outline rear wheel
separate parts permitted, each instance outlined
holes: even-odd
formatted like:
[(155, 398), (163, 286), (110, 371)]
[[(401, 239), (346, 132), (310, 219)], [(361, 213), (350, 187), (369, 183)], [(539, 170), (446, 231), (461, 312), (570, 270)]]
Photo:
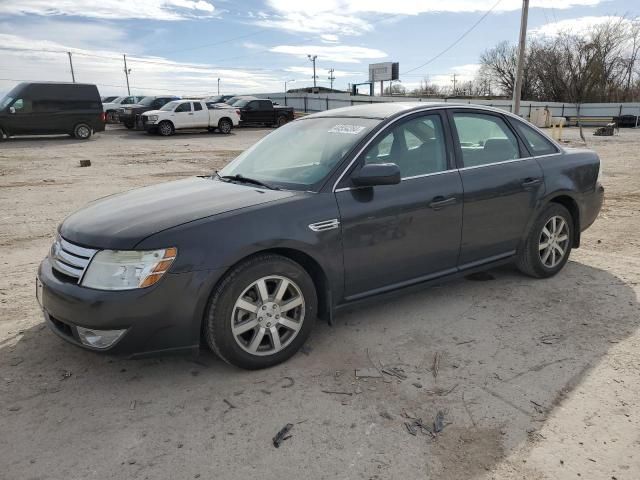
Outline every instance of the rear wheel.
[(174, 132), (174, 128), (170, 121), (162, 121), (158, 126), (158, 133), (163, 136), (169, 136), (173, 134)]
[(285, 257), (272, 254), (265, 254), (251, 258), (232, 269), (213, 292), (204, 321), (204, 333), (209, 347), (226, 362), (242, 368), (257, 369), (273, 366), (290, 358), (304, 343), (312, 330), (317, 311), (317, 298), (314, 284), (307, 272), (297, 263)]
[(90, 138), (92, 134), (92, 130), (90, 126), (86, 124), (82, 123), (81, 123), (77, 125), (76, 125), (73, 132), (73, 136), (78, 139), (85, 140), (89, 139)]
[(280, 116), (279, 116), (276, 123), (276, 127), (280, 127), (288, 123), (288, 120), (286, 116), (282, 115)]
[(572, 216), (564, 206), (551, 202), (541, 213), (531, 229), (517, 260), (517, 266), (525, 274), (538, 278), (547, 278), (555, 275), (562, 269), (568, 260), (573, 243), (574, 233)]
[(222, 134), (229, 134), (231, 131), (233, 126), (231, 120), (224, 118), (219, 121), (218, 128)]

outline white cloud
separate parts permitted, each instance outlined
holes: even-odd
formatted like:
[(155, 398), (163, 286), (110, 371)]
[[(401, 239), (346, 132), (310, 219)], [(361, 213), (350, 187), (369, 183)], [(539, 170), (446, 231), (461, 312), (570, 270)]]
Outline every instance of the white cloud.
[(337, 35), (333, 34), (322, 34), (320, 37), (322, 42), (325, 43), (339, 43), (339, 38)]
[[(256, 22), (258, 25), (290, 31), (324, 34), (359, 35), (374, 29), (372, 23), (366, 19), (367, 15), (374, 18), (384, 15), (390, 16), (403, 15), (415, 15), (427, 13), (485, 12), (494, 6), (496, 0), (403, 0), (399, 1), (379, 0), (331, 0), (302, 2), (298, 0), (266, 0), (274, 13)], [(594, 6), (605, 0), (531, 0), (531, 7), (566, 9), (578, 6)], [(521, 0), (503, 0), (495, 7), (494, 12), (516, 11), (521, 9), (522, 4)]]
[(297, 46), (281, 45), (270, 49), (271, 52), (293, 55), (306, 59), (309, 54), (318, 56), (318, 61), (329, 61), (339, 63), (361, 63), (361, 60), (368, 59), (377, 59), (387, 57), (386, 53), (380, 50), (363, 47), (342, 45), (330, 46), (315, 46), (311, 45), (307, 46), (301, 45)]
[[(0, 81), (0, 91), (7, 91), (13, 87), (17, 81), (28, 80), (39, 81), (71, 81), (66, 51), (71, 51), (77, 82), (96, 83), (102, 94), (126, 94), (126, 86), (121, 53), (111, 50), (89, 50), (45, 40), (39, 40), (8, 34), (0, 34), (0, 45), (7, 48), (32, 49), (36, 51), (3, 50), (3, 78), (8, 78), (16, 81)], [(217, 78), (221, 78), (221, 92), (226, 93), (263, 92), (280, 90), (281, 86), (280, 80), (272, 71), (256, 69), (236, 69), (203, 64), (174, 62), (161, 57), (132, 56), (127, 56), (128, 66), (132, 71), (130, 77), (132, 93), (141, 94), (156, 94), (171, 93), (181, 95), (209, 94), (217, 90)]]
[[(313, 67), (307, 67), (291, 66), (286, 68), (285, 67), (285, 71), (294, 73), (299, 74), (312, 79), (313, 75)], [(359, 72), (338, 70), (334, 70), (333, 74), (335, 78), (352, 77), (357, 76), (362, 77), (368, 74), (364, 72)], [(316, 75), (322, 79), (328, 79), (329, 74), (329, 70), (325, 68), (316, 68)]]
[(463, 65), (455, 66), (450, 68), (451, 74), (441, 74), (430, 76), (429, 79), (432, 83), (444, 87), (452, 87), (453, 78), (452, 74), (456, 73), (456, 81), (458, 84), (471, 81), (475, 78), (481, 66), (480, 64), (465, 64)]
[(545, 37), (553, 37), (563, 33), (567, 33), (578, 34), (586, 32), (595, 26), (610, 22), (615, 22), (620, 21), (631, 25), (631, 21), (618, 16), (585, 16), (581, 17), (561, 20), (557, 22), (548, 23), (531, 30), (532, 36)]
[(0, 0), (0, 16), (16, 15), (67, 16), (74, 16), (117, 20), (122, 19), (133, 19), (180, 20), (196, 16), (203, 17), (213, 16), (215, 9), (214, 5), (208, 1), (202, 0), (138, 0), (134, 1), (126, 0), (20, 0)]

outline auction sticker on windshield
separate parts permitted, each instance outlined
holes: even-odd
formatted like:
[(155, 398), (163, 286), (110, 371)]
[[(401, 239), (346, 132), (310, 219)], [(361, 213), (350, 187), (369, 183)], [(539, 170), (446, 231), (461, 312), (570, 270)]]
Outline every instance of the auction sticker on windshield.
[(356, 135), (362, 132), (365, 128), (364, 126), (344, 124), (338, 124), (331, 128), (328, 132), (331, 133), (336, 133), (349, 134)]

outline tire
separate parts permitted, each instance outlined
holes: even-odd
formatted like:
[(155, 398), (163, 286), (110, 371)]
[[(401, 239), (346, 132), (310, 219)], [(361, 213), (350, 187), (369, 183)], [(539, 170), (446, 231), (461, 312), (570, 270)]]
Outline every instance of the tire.
[(84, 123), (80, 123), (75, 126), (73, 131), (73, 135), (76, 139), (87, 140), (90, 138), (93, 132), (90, 126)]
[(2, 128), (0, 128), (0, 142), (1, 142), (9, 138), (8, 135), (7, 136)]
[(283, 115), (282, 115), (278, 117), (276, 123), (276, 128), (278, 128), (285, 125), (288, 121), (287, 117)]
[(106, 119), (107, 123), (117, 123), (117, 116), (115, 111), (111, 110), (110, 110), (106, 112)]
[(162, 136), (170, 136), (174, 134), (175, 132), (173, 124), (170, 122), (165, 120), (159, 123), (157, 129), (158, 133)]
[[(248, 259), (232, 269), (217, 286), (212, 294), (204, 319), (204, 335), (211, 350), (227, 363), (246, 369), (262, 369), (281, 363), (295, 354), (307, 339), (313, 327), (317, 313), (317, 297), (314, 284), (308, 273), (297, 263), (283, 256), (272, 254), (263, 254)], [(289, 282), (280, 301), (276, 298), (284, 279)], [(242, 323), (246, 330), (233, 332), (232, 322)], [(297, 303), (296, 307), (286, 310), (279, 310), (290, 302)], [(274, 341), (274, 330), (280, 344), (279, 351)], [(250, 311), (238, 306), (238, 301), (249, 306)], [(265, 294), (260, 292), (259, 282), (265, 279), (262, 283)]]
[(124, 123), (125, 127), (128, 129), (133, 129), (134, 125), (133, 123)]
[(548, 278), (557, 274), (565, 265), (569, 258), (574, 238), (574, 221), (569, 211), (562, 205), (555, 203), (550, 203), (544, 209), (533, 224), (516, 261), (517, 268), (524, 274), (537, 278)]
[(220, 132), (224, 134), (230, 134), (233, 127), (232, 121), (226, 118), (224, 118), (219, 121), (218, 128)]

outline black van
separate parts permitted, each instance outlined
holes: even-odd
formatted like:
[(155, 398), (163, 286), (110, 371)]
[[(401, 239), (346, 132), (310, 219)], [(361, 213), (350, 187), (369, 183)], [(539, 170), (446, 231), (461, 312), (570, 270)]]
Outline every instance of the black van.
[(14, 88), (0, 101), (0, 140), (15, 135), (69, 134), (79, 139), (89, 139), (94, 132), (101, 132), (105, 130), (105, 118), (100, 97), (96, 85), (89, 84), (67, 83), (36, 82), (34, 83), (21, 83)]

